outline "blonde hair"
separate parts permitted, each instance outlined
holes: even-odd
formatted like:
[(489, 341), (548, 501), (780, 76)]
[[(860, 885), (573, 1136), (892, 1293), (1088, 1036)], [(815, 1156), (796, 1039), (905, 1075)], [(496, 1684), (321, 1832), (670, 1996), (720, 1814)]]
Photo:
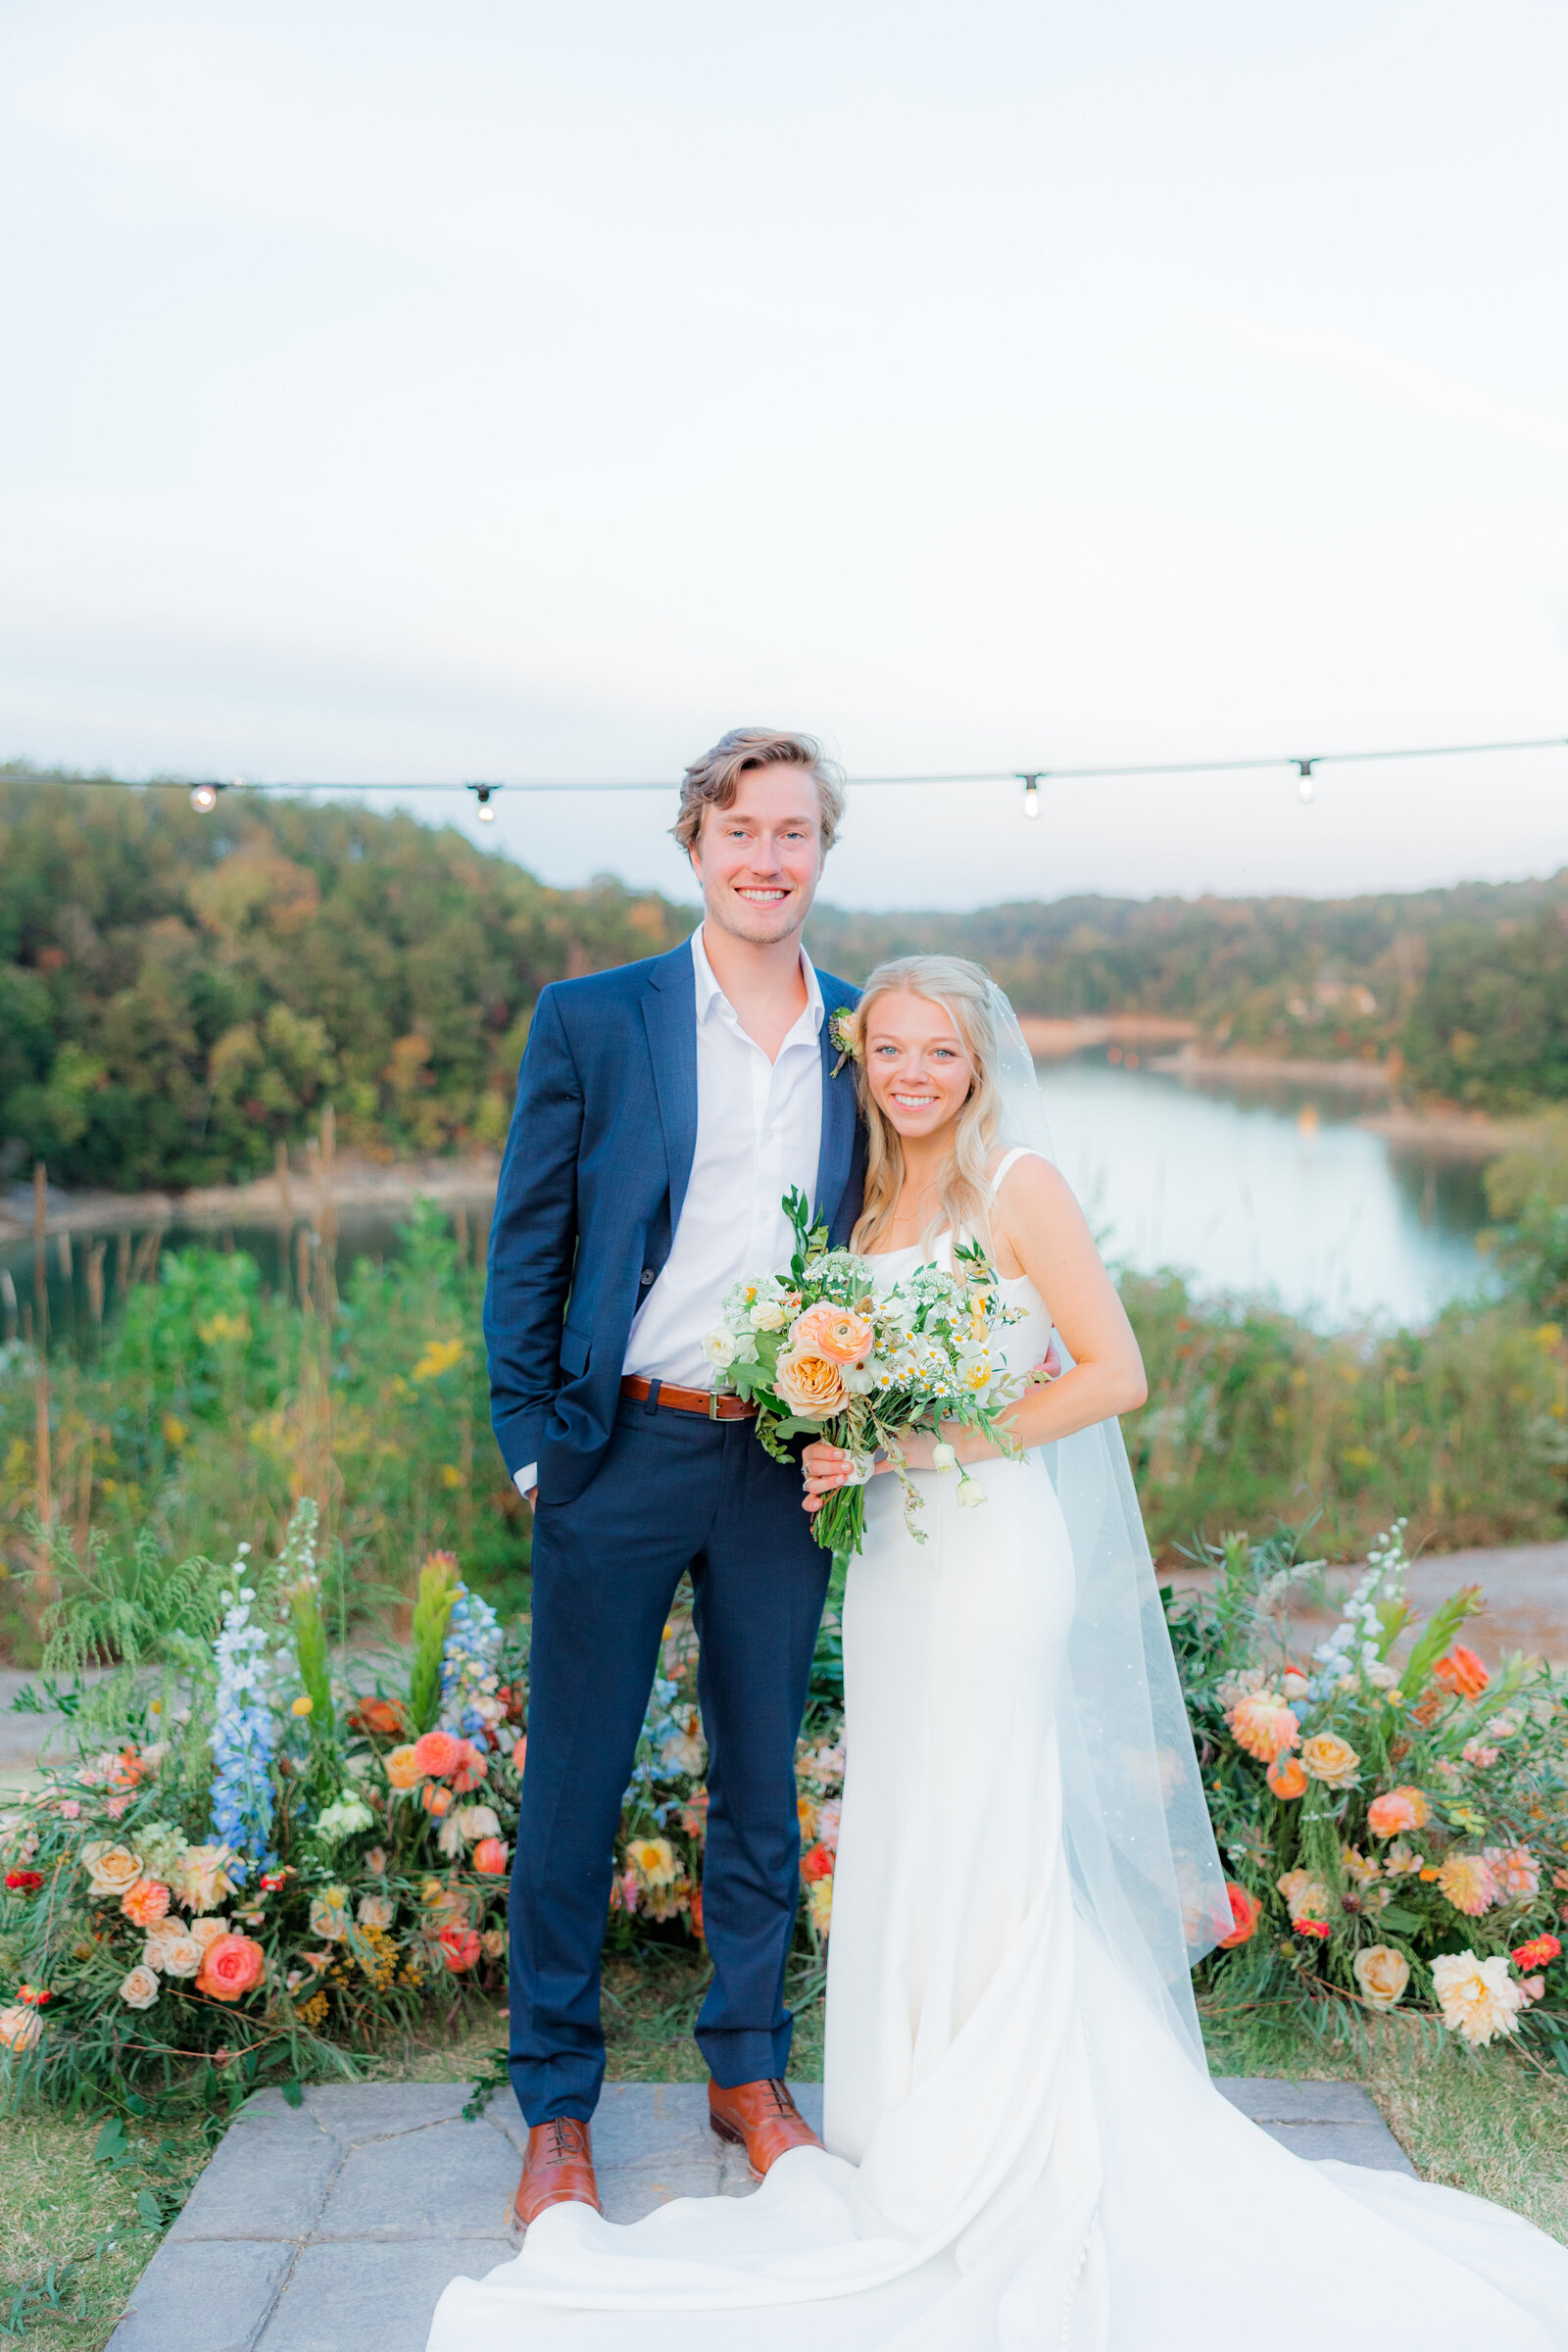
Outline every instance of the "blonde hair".
[(869, 976), (854, 1015), (857, 1080), (869, 1142), (862, 1210), (850, 1244), (858, 1251), (869, 1250), (891, 1223), (906, 1173), (902, 1140), (873, 1098), (868, 1082), (865, 1045), (869, 1015), (878, 999), (893, 993), (910, 993), (944, 1009), (952, 1019), (974, 1070), (970, 1091), (955, 1126), (952, 1149), (939, 1180), (939, 1208), (921, 1239), (924, 1247), (942, 1230), (991, 1246), (989, 1162), (1000, 1136), (1000, 1100), (997, 1083), (998, 1048), (991, 978), (979, 965), (958, 957), (933, 955), (905, 956), (879, 965)]
[(772, 764), (802, 766), (813, 777), (819, 801), (821, 847), (824, 855), (832, 846), (846, 808), (841, 772), (811, 736), (788, 731), (755, 726), (732, 729), (687, 767), (681, 784), (679, 812), (671, 834), (683, 852), (689, 852), (697, 840), (705, 808), (727, 809), (734, 802), (739, 777), (745, 772)]

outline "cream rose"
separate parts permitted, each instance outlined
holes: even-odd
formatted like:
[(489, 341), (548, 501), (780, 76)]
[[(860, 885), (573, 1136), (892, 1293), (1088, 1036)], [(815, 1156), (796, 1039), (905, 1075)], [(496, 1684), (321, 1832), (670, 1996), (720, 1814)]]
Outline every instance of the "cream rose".
[(191, 1920), (189, 1933), (203, 1954), (214, 1941), (231, 1933), (229, 1921), (224, 1916), (202, 1916)]
[(82, 1862), (89, 1874), (89, 1897), (96, 1899), (112, 1896), (122, 1897), (142, 1875), (142, 1860), (126, 1846), (104, 1840), (94, 1840), (84, 1844), (81, 1853)]
[(1343, 1789), (1352, 1786), (1359, 1770), (1360, 1760), (1358, 1753), (1346, 1741), (1334, 1734), (1318, 1734), (1304, 1740), (1299, 1751), (1301, 1765), (1310, 1777), (1331, 1788)]
[(146, 1964), (139, 1964), (126, 1975), (118, 1988), (120, 1997), (127, 2006), (136, 2009), (149, 2009), (159, 1998), (161, 1987), (158, 1975)]
[(1363, 1997), (1372, 2007), (1389, 2010), (1398, 2002), (1407, 1986), (1410, 1976), (1409, 1964), (1400, 1952), (1384, 1944), (1375, 1944), (1358, 1952), (1353, 1963), (1354, 1973)]
[(793, 1415), (806, 1420), (823, 1420), (847, 1409), (848, 1397), (840, 1366), (821, 1353), (789, 1350), (780, 1354), (775, 1369), (775, 1386)]
[(203, 1945), (180, 1926), (172, 1934), (149, 1939), (144, 1947), (143, 1964), (173, 1978), (186, 1979), (196, 1975), (203, 1959)]
[(36, 2008), (24, 2004), (13, 2004), (0, 2009), (0, 2046), (23, 2054), (36, 2045), (42, 2034), (42, 2021)]

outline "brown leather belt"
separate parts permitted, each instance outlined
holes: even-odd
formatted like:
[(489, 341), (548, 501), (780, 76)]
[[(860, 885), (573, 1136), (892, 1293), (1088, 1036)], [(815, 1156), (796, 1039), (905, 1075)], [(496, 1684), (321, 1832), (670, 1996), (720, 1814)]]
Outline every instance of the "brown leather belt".
[(620, 1396), (645, 1402), (652, 1396), (657, 1406), (699, 1415), (720, 1421), (732, 1421), (756, 1418), (758, 1405), (737, 1396), (691, 1388), (665, 1381), (655, 1381), (643, 1376), (624, 1376), (620, 1385)]

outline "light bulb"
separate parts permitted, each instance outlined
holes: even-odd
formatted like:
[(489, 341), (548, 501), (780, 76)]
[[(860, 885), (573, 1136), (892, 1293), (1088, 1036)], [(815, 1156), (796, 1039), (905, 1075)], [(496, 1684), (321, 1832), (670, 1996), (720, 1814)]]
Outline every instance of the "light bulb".
[(487, 797), (480, 802), (477, 813), (480, 822), (493, 823), (497, 815)]
[(1039, 771), (1022, 773), (1024, 789), (1024, 813), (1027, 818), (1038, 818), (1040, 811), (1039, 787)]
[(1299, 803), (1304, 805), (1312, 803), (1315, 796), (1313, 777), (1314, 760), (1298, 760), (1298, 789)]
[(216, 808), (219, 795), (219, 787), (212, 782), (201, 782), (193, 787), (189, 795), (192, 808), (199, 813), (210, 813)]

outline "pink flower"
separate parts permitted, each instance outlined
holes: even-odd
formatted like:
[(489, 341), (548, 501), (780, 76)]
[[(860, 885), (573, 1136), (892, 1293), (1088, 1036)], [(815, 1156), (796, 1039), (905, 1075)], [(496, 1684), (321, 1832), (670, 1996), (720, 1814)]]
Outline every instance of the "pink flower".
[(801, 1315), (790, 1335), (790, 1347), (797, 1351), (821, 1355), (838, 1364), (851, 1365), (861, 1363), (869, 1352), (875, 1337), (870, 1319), (823, 1300)]
[(1496, 1900), (1533, 1897), (1540, 1889), (1541, 1865), (1526, 1846), (1511, 1848), (1490, 1847), (1485, 1849), (1484, 1856), (1498, 1891)]
[(424, 1734), (414, 1743), (413, 1766), (418, 1774), (445, 1779), (463, 1768), (469, 1754), (468, 1743), (444, 1731), (432, 1731)]
[(122, 1897), (120, 1906), (123, 1914), (137, 1926), (148, 1929), (168, 1914), (171, 1900), (171, 1889), (161, 1882), (143, 1877), (136, 1880)]
[(461, 1794), (470, 1792), (488, 1774), (488, 1760), (483, 1751), (466, 1740), (461, 1742), (464, 1754), (453, 1781), (454, 1791)]
[(265, 1954), (262, 1946), (253, 1939), (236, 1934), (221, 1935), (208, 1944), (196, 1981), (196, 1989), (224, 2002), (236, 2001), (260, 1982), (265, 1969)]
[(817, 1809), (816, 1822), (816, 1834), (818, 1842), (835, 1854), (839, 1840), (842, 1815), (842, 1799), (828, 1799)]
[(1499, 1751), (1497, 1747), (1486, 1744), (1477, 1740), (1471, 1740), (1464, 1744), (1461, 1752), (1463, 1761), (1479, 1768), (1489, 1767), (1496, 1761)]
[(123, 1793), (111, 1796), (107, 1799), (105, 1809), (111, 1819), (117, 1820), (121, 1819), (133, 1801), (133, 1792), (128, 1791)]

